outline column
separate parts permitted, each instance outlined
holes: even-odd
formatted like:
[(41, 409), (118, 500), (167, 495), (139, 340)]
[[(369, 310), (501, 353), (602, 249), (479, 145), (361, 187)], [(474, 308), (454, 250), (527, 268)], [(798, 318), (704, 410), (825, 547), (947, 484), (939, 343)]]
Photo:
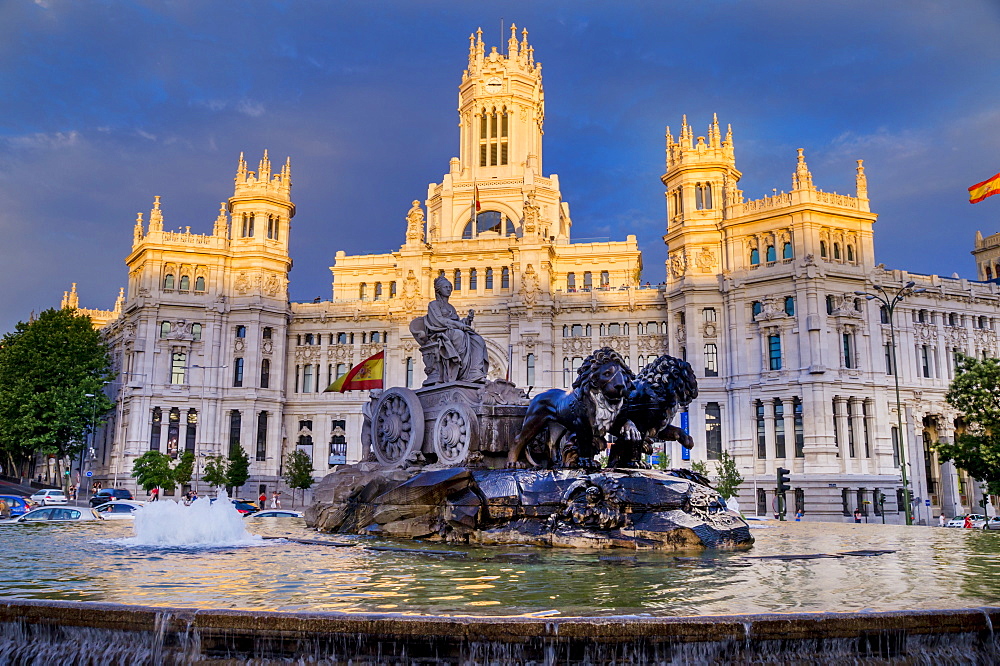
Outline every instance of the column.
[(764, 408), (765, 435), (766, 443), (767, 459), (772, 462), (776, 457), (775, 444), (775, 434), (774, 401), (773, 397), (762, 400)]
[(841, 473), (850, 471), (848, 440), (848, 434), (847, 429), (849, 425), (847, 413), (847, 398), (842, 396), (835, 396), (833, 400), (836, 432), (839, 443), (840, 469)]

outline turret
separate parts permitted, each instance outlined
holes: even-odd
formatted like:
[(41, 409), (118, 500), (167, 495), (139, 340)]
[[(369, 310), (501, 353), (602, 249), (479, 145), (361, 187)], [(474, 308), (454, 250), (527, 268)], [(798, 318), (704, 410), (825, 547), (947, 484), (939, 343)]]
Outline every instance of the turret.
[(736, 169), (731, 125), (727, 127), (726, 135), (723, 139), (717, 115), (713, 116), (706, 135), (695, 137), (693, 129), (688, 123), (685, 115), (682, 120), (679, 136), (675, 141), (668, 125), (665, 132), (666, 152), (666, 171), (661, 180), (667, 189), (668, 225), (697, 223), (714, 224), (722, 219), (724, 210), (742, 174)]
[[(290, 198), (291, 180), (290, 158), (288, 158), (279, 173), (272, 175), (268, 154), (265, 150), (256, 172), (249, 170), (242, 152), (239, 158), (235, 180), (234, 195), (229, 199), (228, 206), (232, 227), (229, 235), (236, 247), (251, 242), (270, 242), (279, 244), (279, 249), (287, 249), (287, 235), (291, 219), (295, 213), (295, 207)], [(214, 235), (221, 236), (221, 220), (217, 218)]]

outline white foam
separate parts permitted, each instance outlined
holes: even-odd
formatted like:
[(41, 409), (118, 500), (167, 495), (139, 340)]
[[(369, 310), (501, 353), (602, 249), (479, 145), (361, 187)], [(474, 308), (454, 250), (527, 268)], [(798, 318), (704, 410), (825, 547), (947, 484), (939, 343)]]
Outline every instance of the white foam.
[(230, 500), (224, 490), (220, 490), (215, 503), (205, 496), (188, 505), (170, 500), (162, 500), (147, 503), (135, 511), (134, 527), (136, 536), (125, 540), (128, 545), (178, 547), (191, 546), (198, 547), (256, 545), (262, 543), (262, 538), (247, 531), (242, 517)]

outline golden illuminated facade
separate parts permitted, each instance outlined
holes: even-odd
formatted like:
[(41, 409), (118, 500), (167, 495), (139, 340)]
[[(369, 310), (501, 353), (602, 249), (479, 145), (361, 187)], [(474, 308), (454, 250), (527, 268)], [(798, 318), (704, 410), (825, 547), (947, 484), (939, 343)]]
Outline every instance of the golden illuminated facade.
[(505, 49), (487, 52), (480, 33), (470, 37), (468, 64), (458, 89), (459, 149), (440, 182), (400, 214), (401, 246), (385, 254), (334, 257), (331, 300), (290, 304), (287, 297), (292, 204), (290, 163), (273, 174), (266, 152), (255, 172), (240, 157), (233, 195), (220, 211), (211, 235), (165, 230), (158, 197), (147, 221), (135, 224), (127, 297), (99, 318), (112, 345), (120, 381), (111, 386), (119, 406), (97, 438), (97, 478), (121, 484), (134, 458), (152, 447), (172, 453), (188, 449), (203, 457), (241, 445), (252, 459), (249, 495), (280, 485), (281, 459), (296, 447), (311, 454), (317, 478), (338, 462), (359, 460), (364, 392), (326, 393), (322, 390), (350, 368), (378, 351), (385, 351), (386, 385), (419, 386), (424, 378), (420, 353), (407, 327), (433, 297), (432, 281), (443, 273), (456, 286), (450, 302), (460, 311), (475, 310), (474, 327), (486, 340), (492, 375), (538, 391), (568, 386), (584, 357), (599, 346), (615, 347), (636, 371), (663, 352), (691, 361), (702, 390), (684, 418), (696, 444), (689, 453), (668, 442), (672, 465), (717, 460), (722, 449), (735, 456), (745, 479), (740, 496), (743, 512), (771, 512), (777, 466), (791, 469), (790, 511), (800, 505), (811, 519), (841, 520), (860, 506), (875, 520), (873, 500), (885, 492), (887, 522), (900, 522), (897, 418), (886, 314), (854, 292), (915, 282), (928, 291), (903, 302), (896, 315), (905, 440), (918, 521), (960, 512), (978, 500), (978, 489), (949, 465), (940, 466), (928, 444), (953, 435), (955, 415), (943, 401), (956, 352), (996, 355), (997, 286), (889, 270), (874, 262), (873, 224), (864, 169), (857, 161), (855, 195), (830, 194), (815, 187), (802, 150), (795, 163), (790, 191), (748, 201), (740, 190), (732, 130), (713, 119), (702, 137), (684, 120), (676, 138), (667, 130), (665, 174), (667, 264), (665, 278), (641, 284), (642, 261), (636, 240), (572, 243), (572, 220), (557, 177), (542, 170), (544, 100), (540, 69), (526, 35), (513, 29)]

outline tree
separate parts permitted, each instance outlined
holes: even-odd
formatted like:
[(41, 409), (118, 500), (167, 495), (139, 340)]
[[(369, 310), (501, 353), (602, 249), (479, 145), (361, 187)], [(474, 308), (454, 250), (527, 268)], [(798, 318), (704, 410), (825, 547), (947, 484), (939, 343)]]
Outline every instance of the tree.
[(953, 443), (938, 442), (934, 444), (941, 461), (954, 461), (956, 466), (967, 471), (971, 476), (992, 486), (1000, 485), (1000, 360), (991, 358), (982, 360), (960, 354), (957, 359), (956, 375), (944, 399), (961, 413), (964, 427), (958, 428)]
[(710, 473), (709, 472), (708, 465), (706, 461), (692, 461), (691, 466), (691, 470), (708, 478)]
[(195, 460), (195, 454), (191, 451), (186, 451), (181, 454), (173, 471), (175, 482), (182, 486), (191, 482), (193, 473)]
[(174, 470), (171, 466), (171, 457), (156, 450), (150, 450), (138, 457), (133, 463), (133, 470), (131, 474), (136, 479), (138, 484), (148, 492), (157, 486), (166, 490), (172, 490), (176, 485), (175, 481)]
[(294, 489), (300, 489), (305, 490), (311, 487), (314, 482), (312, 475), (313, 471), (313, 466), (309, 455), (300, 449), (296, 449), (288, 454), (286, 458), (284, 478), (287, 485), (293, 489), (292, 505), (295, 506)]
[(88, 316), (80, 316), (70, 309), (59, 310), (51, 309), (43, 312), (35, 319), (17, 324), (14, 332), (4, 335), (0, 343), (0, 447), (22, 467), (37, 454), (54, 454), (57, 461), (77, 454), (83, 447), (95, 413), (100, 414), (111, 409), (113, 404), (102, 391), (103, 385), (112, 379), (109, 352)]
[(202, 477), (202, 481), (208, 484), (209, 486), (218, 488), (227, 484), (226, 468), (225, 459), (221, 456), (212, 456), (207, 459)]
[(226, 484), (234, 489), (243, 486), (247, 481), (249, 477), (249, 469), (250, 463), (249, 458), (242, 446), (235, 446), (230, 452), (228, 463), (225, 474), (226, 478)]
[(717, 469), (717, 476), (716, 489), (724, 499), (729, 499), (737, 495), (738, 488), (744, 480), (738, 469), (736, 459), (724, 450), (720, 453), (719, 463)]

